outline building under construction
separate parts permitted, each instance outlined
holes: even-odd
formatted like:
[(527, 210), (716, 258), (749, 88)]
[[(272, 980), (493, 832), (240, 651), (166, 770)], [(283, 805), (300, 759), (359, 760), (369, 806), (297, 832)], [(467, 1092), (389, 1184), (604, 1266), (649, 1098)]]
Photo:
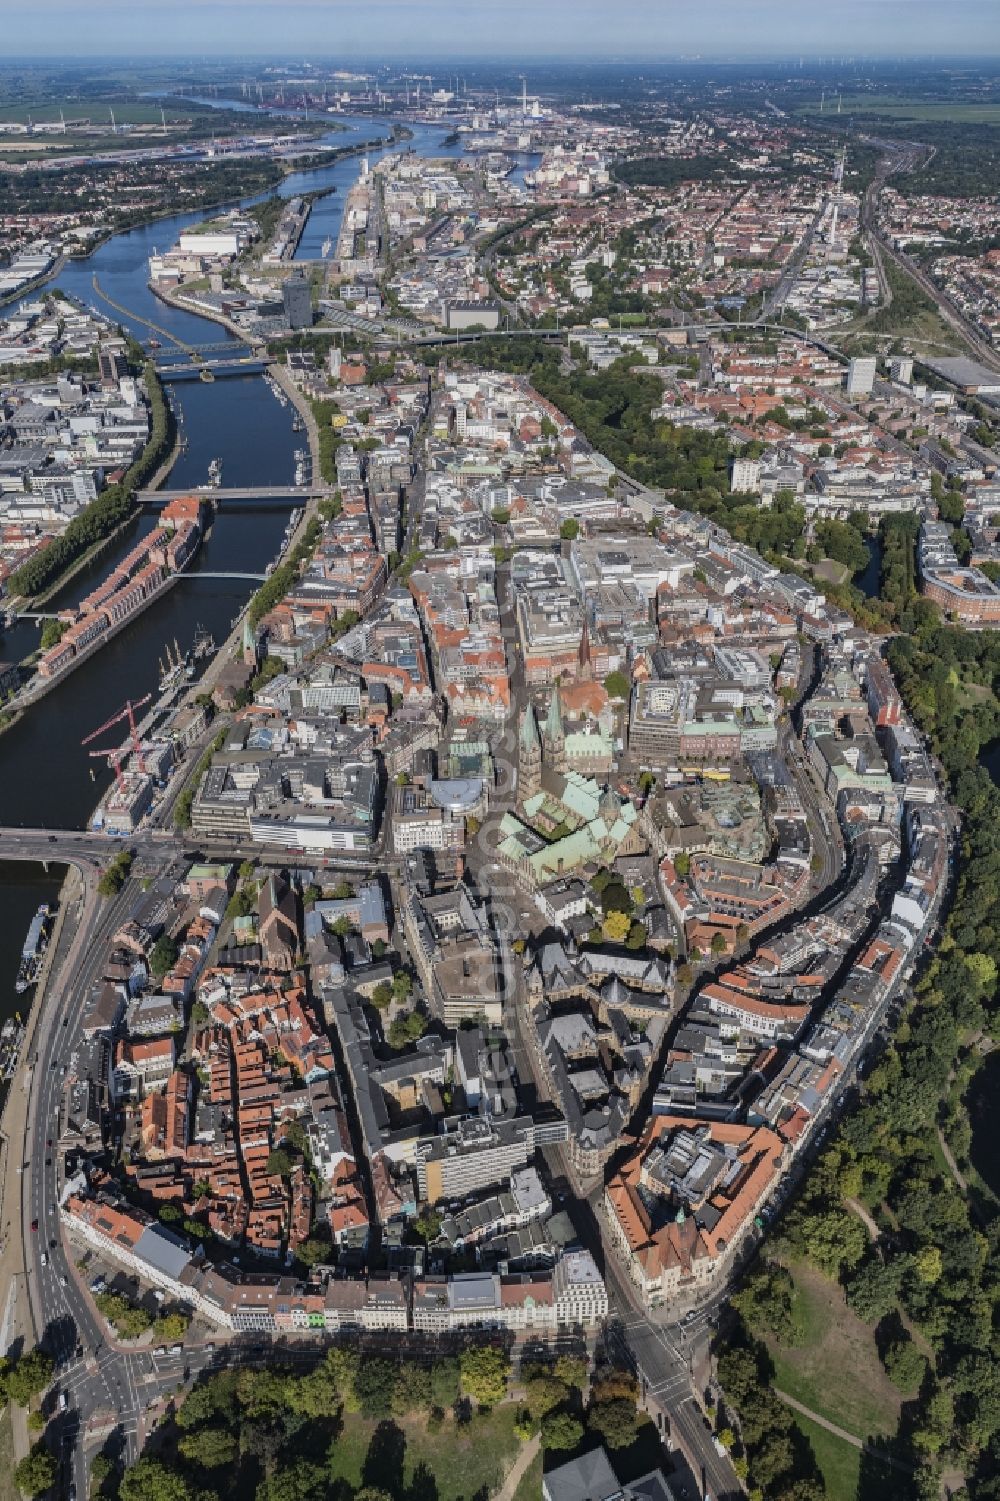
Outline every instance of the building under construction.
[(127, 770), (120, 773), (96, 809), (92, 823), (93, 827), (111, 835), (125, 836), (134, 832), (151, 805), (153, 797), (153, 779), (148, 773), (135, 770)]

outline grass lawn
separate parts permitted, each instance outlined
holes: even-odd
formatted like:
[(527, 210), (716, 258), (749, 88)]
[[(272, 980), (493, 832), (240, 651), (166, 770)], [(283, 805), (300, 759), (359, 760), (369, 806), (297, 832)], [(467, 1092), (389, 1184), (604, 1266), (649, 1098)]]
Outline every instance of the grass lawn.
[(538, 1501), (542, 1491), (543, 1465), (544, 1451), (540, 1449), (534, 1460), (523, 1476), (514, 1495), (514, 1501)]
[(927, 1133), (926, 1140), (935, 1163), (943, 1179), (948, 1182), (954, 1181), (952, 1172), (943, 1151), (938, 1133), (936, 1129)]
[(962, 350), (960, 337), (944, 320), (935, 308), (923, 308), (903, 313), (894, 310), (891, 304), (885, 313), (886, 328), (878, 325), (873, 328), (870, 320), (875, 314), (866, 315), (830, 331), (829, 337), (844, 353), (877, 352), (884, 347), (884, 341), (905, 338), (910, 344), (922, 346), (922, 351), (933, 354)]
[(980, 703), (989, 701), (993, 697), (992, 690), (989, 686), (966, 682), (958, 684), (956, 690), (958, 699), (962, 707), (967, 707)]
[[(87, 119), (94, 126), (110, 127), (110, 109), (114, 110), (116, 124), (161, 124), (161, 108), (160, 103), (119, 100), (112, 97), (106, 99), (74, 97), (55, 101), (37, 101), (31, 104), (19, 104), (0, 107), (0, 131), (5, 123), (27, 123), (29, 118), (36, 123), (59, 122), (62, 115), (68, 127)], [(178, 106), (164, 100), (163, 111), (169, 124), (179, 121), (189, 122), (195, 117), (207, 113), (207, 109), (189, 105)]]
[(20, 1490), (14, 1482), (13, 1475), (15, 1464), (11, 1416), (9, 1404), (0, 1415), (0, 1501), (23, 1501)]
[[(404, 1440), (401, 1446), (396, 1438), (396, 1451), (383, 1466), (370, 1463), (364, 1482), (385, 1489), (392, 1496), (400, 1495), (419, 1465), (425, 1464), (436, 1478), (439, 1501), (470, 1501), (478, 1492), (494, 1490), (512, 1466), (521, 1442), (513, 1432), (517, 1414), (516, 1404), (508, 1403), (483, 1416), (475, 1415), (468, 1424), (459, 1428), (450, 1415), (437, 1433), (428, 1433), (424, 1417), (389, 1420)], [(360, 1486), (370, 1447), (378, 1422), (348, 1413), (332, 1451), (331, 1480), (345, 1479), (354, 1487)]]
[[(976, 124), (1000, 124), (1000, 104), (987, 102), (934, 99), (911, 99), (873, 93), (843, 94), (840, 114), (859, 114), (890, 119), (932, 122)], [(835, 114), (837, 110), (837, 96), (830, 92), (825, 101), (825, 116)], [(820, 113), (820, 99), (812, 103), (798, 106), (797, 113)]]
[(775, 1385), (814, 1411), (862, 1439), (897, 1432), (901, 1400), (879, 1361), (872, 1330), (847, 1307), (842, 1289), (836, 1283), (802, 1261), (790, 1265), (795, 1284), (793, 1311), (800, 1332), (801, 1344), (786, 1349), (771, 1338), (767, 1344), (775, 1366)]
[(795, 1413), (795, 1424), (809, 1442), (824, 1479), (828, 1501), (854, 1501), (857, 1495), (862, 1455), (860, 1451), (813, 1422)]
[(851, 572), (847, 565), (832, 559), (824, 557), (815, 567), (815, 574), (827, 583), (842, 584), (850, 578)]

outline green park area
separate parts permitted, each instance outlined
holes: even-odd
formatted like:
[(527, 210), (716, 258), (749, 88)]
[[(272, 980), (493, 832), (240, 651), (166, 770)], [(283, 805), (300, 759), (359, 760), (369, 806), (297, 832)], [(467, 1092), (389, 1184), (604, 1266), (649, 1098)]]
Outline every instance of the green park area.
[[(965, 1188), (975, 1126), (966, 1101), (982, 1068), (981, 1038), (995, 1036), (1000, 919), (1000, 795), (979, 755), (997, 740), (1000, 645), (994, 633), (971, 634), (943, 623), (914, 596), (912, 576), (912, 524), (902, 519), (883, 534), (883, 592), (899, 626), (886, 653), (905, 703), (943, 766), (962, 816), (962, 855), (941, 941), (915, 977), (891, 1043), (866, 1073), (860, 1098), (820, 1157), (731, 1302), (735, 1318), (717, 1358), (725, 1412), (738, 1418), (738, 1462), (760, 1501), (800, 1501), (806, 1496), (879, 1497), (879, 1501), (943, 1494), (990, 1459), (1000, 1426), (995, 1342), (997, 1291), (992, 1204)], [(821, 1431), (830, 1422), (862, 1444), (888, 1438), (895, 1463)], [(801, 1423), (786, 1397), (807, 1408)], [(850, 1488), (855, 1463), (861, 1480)]]
[[(839, 110), (841, 116), (861, 115), (901, 121), (990, 125), (1000, 124), (1000, 102), (938, 98), (907, 97), (874, 93), (844, 93), (840, 99)], [(823, 116), (836, 116), (838, 109), (838, 95), (830, 93), (822, 104)], [(801, 114), (820, 115), (822, 101), (818, 98), (800, 105), (797, 112)]]
[[(0, 133), (5, 124), (42, 124), (59, 122), (64, 118), (67, 127), (80, 127), (86, 124), (103, 129), (110, 126), (110, 111), (114, 110), (115, 125), (162, 124), (161, 105), (155, 102), (72, 97), (53, 100), (49, 97), (43, 101), (13, 104), (0, 107)], [(200, 112), (189, 106), (180, 108), (165, 102), (162, 110), (169, 125), (182, 121), (187, 123)]]
[[(904, 1399), (912, 1394), (926, 1368), (926, 1343), (901, 1326), (889, 1336), (889, 1325), (868, 1322), (850, 1305), (839, 1281), (799, 1255), (786, 1254), (757, 1266), (732, 1301), (751, 1340), (745, 1345), (726, 1350), (720, 1360), (720, 1377), (729, 1402), (739, 1414), (745, 1453), (735, 1452), (736, 1466), (748, 1469), (752, 1495), (775, 1496), (822, 1493), (832, 1501), (855, 1501), (860, 1494), (881, 1494), (868, 1486), (906, 1475), (909, 1467), (904, 1457), (895, 1470), (877, 1450), (894, 1447)], [(862, 1240), (869, 1235), (858, 1216), (849, 1215)], [(727, 1426), (725, 1406), (719, 1418)]]
[[(789, 1267), (793, 1280), (792, 1307), (796, 1344), (784, 1344), (772, 1336), (766, 1342), (773, 1361), (775, 1387), (861, 1440), (895, 1433), (902, 1401), (880, 1362), (873, 1328), (849, 1309), (842, 1286), (805, 1262), (792, 1262)], [(850, 1380), (831, 1381), (830, 1372), (850, 1372)]]
[(0, 1501), (21, 1501), (21, 1493), (14, 1479), (15, 1462), (14, 1455), (11, 1407), (9, 1403), (0, 1415)]
[(439, 1501), (467, 1501), (481, 1493), (491, 1493), (500, 1485), (516, 1459), (521, 1442), (514, 1430), (519, 1413), (512, 1403), (497, 1408), (473, 1413), (461, 1425), (451, 1416), (438, 1425), (424, 1415), (414, 1414), (395, 1420), (374, 1420), (358, 1414), (344, 1415), (343, 1426), (330, 1453), (329, 1474), (331, 1482), (345, 1481), (353, 1487), (374, 1486), (392, 1496), (414, 1490), (422, 1475), (434, 1475)]
[(891, 292), (891, 300), (836, 330), (838, 342), (849, 353), (880, 348), (878, 339), (901, 338), (926, 354), (963, 353), (962, 341), (954, 329), (944, 320), (932, 298), (901, 268), (886, 255), (882, 259)]
[(377, 1501), (476, 1501), (499, 1492), (527, 1443), (534, 1444), (524, 1474), (517, 1476), (517, 1497), (538, 1497), (542, 1472), (601, 1443), (614, 1453), (617, 1471), (626, 1480), (660, 1467), (663, 1461), (656, 1427), (637, 1407), (638, 1388), (632, 1373), (602, 1364), (592, 1370), (586, 1356), (551, 1355), (513, 1367), (506, 1347), (489, 1342), (472, 1342), (458, 1352), (396, 1356), (388, 1345), (362, 1352), (334, 1345), (313, 1369), (222, 1370), (205, 1378), (160, 1416), (142, 1457), (122, 1474), (110, 1459), (98, 1491), (104, 1501), (201, 1501), (208, 1492), (223, 1501)]
[(823, 1480), (828, 1501), (856, 1501), (861, 1471), (862, 1455), (860, 1450), (816, 1423), (796, 1413), (795, 1426), (810, 1445)]

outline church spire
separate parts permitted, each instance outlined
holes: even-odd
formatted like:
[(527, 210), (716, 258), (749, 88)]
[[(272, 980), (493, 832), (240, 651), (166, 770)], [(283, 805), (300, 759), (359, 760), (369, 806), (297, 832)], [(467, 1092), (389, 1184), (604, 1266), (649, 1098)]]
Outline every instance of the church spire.
[(545, 739), (550, 744), (564, 739), (564, 732), (562, 720), (559, 688), (558, 681), (554, 688), (549, 705), (545, 729)]
[(522, 750), (529, 751), (536, 749), (540, 752), (541, 748), (536, 718), (533, 704), (529, 703), (522, 716), (520, 730), (520, 745)]
[(545, 760), (552, 770), (564, 775), (567, 769), (565, 735), (562, 718), (559, 686), (557, 681), (550, 700), (543, 738)]
[(539, 790), (541, 781), (542, 759), (542, 747), (533, 705), (529, 702), (522, 716), (519, 734), (518, 751), (519, 795), (522, 801), (534, 796)]
[(578, 659), (582, 677), (591, 677), (591, 652), (588, 620), (585, 613), (578, 655)]

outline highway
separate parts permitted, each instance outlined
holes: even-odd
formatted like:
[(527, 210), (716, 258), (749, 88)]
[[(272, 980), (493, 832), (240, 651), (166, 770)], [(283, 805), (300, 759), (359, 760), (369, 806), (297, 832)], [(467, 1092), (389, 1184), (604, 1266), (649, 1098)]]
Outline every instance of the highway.
[[(129, 1457), (135, 1457), (139, 1408), (136, 1386), (146, 1357), (114, 1349), (62, 1241), (59, 1210), (61, 1156), (54, 1144), (59, 1135), (60, 1104), (67, 1076), (71, 1075), (83, 1011), (100, 976), (111, 934), (128, 917), (142, 893), (137, 884), (129, 881), (114, 899), (105, 902), (96, 893), (95, 868), (85, 872), (85, 892), (78, 909), (64, 925), (36, 1031), (22, 1180), (22, 1227), (29, 1298), (37, 1340), (56, 1362), (56, 1383), (71, 1399), (71, 1411), (82, 1435), (95, 1413), (115, 1411)], [(72, 1466), (78, 1494), (85, 1494), (83, 1445), (77, 1445)]]
[[(175, 1391), (180, 1382), (214, 1359), (213, 1348), (186, 1341), (181, 1355), (125, 1347), (117, 1342), (99, 1314), (75, 1262), (81, 1252), (63, 1241), (59, 1210), (62, 1157), (56, 1147), (62, 1092), (72, 1074), (83, 1014), (99, 978), (113, 932), (150, 898), (140, 881), (130, 879), (113, 899), (101, 899), (96, 892), (97, 867), (77, 849), (73, 859), (83, 873), (85, 890), (63, 925), (38, 1019), (32, 1056), (24, 1061), (30, 1069), (26, 1141), (21, 1178), (22, 1230), (29, 1302), (36, 1338), (56, 1363), (54, 1387), (68, 1396), (69, 1409), (52, 1420), (68, 1443), (65, 1483), (72, 1479), (79, 1497), (87, 1494), (87, 1443), (109, 1440), (129, 1463), (139, 1455), (145, 1432), (145, 1413), (151, 1404)], [(177, 876), (176, 848), (149, 846), (143, 875), (166, 900)]]

